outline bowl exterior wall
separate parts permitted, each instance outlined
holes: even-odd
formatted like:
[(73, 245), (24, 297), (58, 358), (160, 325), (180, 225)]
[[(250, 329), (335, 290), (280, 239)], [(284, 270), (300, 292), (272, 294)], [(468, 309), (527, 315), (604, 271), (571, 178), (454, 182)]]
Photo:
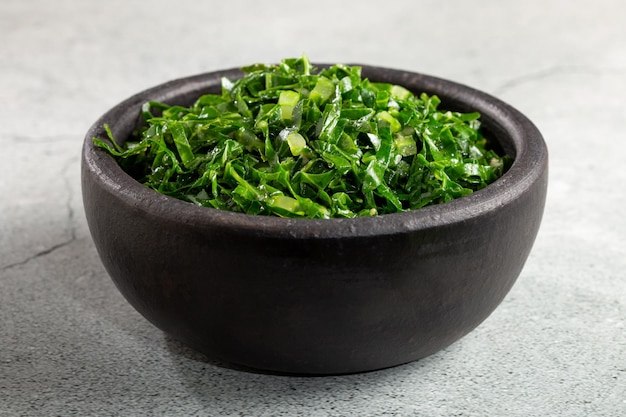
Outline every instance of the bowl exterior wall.
[(150, 321), (172, 336), (216, 359), (253, 368), (282, 372), (327, 374), (355, 372), (383, 368), (423, 358), (447, 346), (472, 330), (492, 312), (508, 292), (519, 275), (534, 240), (543, 206), (541, 189), (532, 190), (501, 210), (450, 226), (384, 236), (324, 239), (278, 239), (258, 233), (246, 233), (153, 218), (136, 206), (129, 206), (101, 185), (92, 172), (84, 175), (85, 206), (90, 229), (102, 261), (117, 286), (132, 305)]

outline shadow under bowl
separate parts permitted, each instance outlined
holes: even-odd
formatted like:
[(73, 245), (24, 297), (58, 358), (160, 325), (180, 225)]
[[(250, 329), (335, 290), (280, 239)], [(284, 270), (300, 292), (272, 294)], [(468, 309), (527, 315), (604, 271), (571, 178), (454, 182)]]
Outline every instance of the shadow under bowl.
[(418, 360), (455, 342), (484, 321), (504, 299), (522, 270), (540, 226), (547, 190), (548, 152), (540, 132), (524, 115), (500, 100), (469, 87), (427, 75), (379, 67), (363, 66), (363, 76), (373, 81), (396, 83), (413, 91), (439, 95), (444, 109), (481, 112), (484, 132), (515, 161), (501, 178), (480, 191), (450, 202), (403, 213), (351, 219), (290, 219), (242, 214), (201, 207), (156, 193), (130, 177), (109, 154), (93, 145), (92, 137), (107, 138), (102, 125), (108, 124), (116, 138), (127, 138), (140, 124), (141, 104), (150, 100), (188, 106), (201, 94), (220, 91), (221, 77), (237, 78), (243, 74), (237, 69), (213, 72), (171, 81), (135, 95), (109, 110), (87, 131), (82, 152), (82, 193), (88, 225), (103, 265), (125, 298), (148, 320), (174, 338), (216, 360), (263, 371), (299, 374), (341, 374), (374, 370)]

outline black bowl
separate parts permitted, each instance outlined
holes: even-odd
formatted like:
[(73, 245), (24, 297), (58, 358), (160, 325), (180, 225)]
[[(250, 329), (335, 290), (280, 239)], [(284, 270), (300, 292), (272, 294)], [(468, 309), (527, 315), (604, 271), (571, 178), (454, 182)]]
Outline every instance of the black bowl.
[(539, 131), (524, 115), (496, 98), (463, 85), (422, 74), (363, 65), (363, 75), (371, 80), (402, 85), (413, 91), (439, 95), (444, 109), (481, 112), (486, 134), (515, 161), (501, 179), (467, 197), (413, 211), (367, 218), (312, 220), (248, 215), (201, 207), (156, 193), (127, 175), (110, 155), (93, 145), (92, 137), (107, 138), (102, 126), (107, 122), (116, 138), (127, 138), (140, 123), (140, 107), (145, 101), (154, 100), (187, 106), (204, 93), (220, 91), (220, 77), (238, 78), (242, 73), (235, 69), (209, 73), (172, 81), (135, 95), (106, 112), (87, 132), (82, 153), (82, 193), (89, 228), (104, 266), (123, 295), (147, 319), (168, 334), (215, 360), (263, 371), (304, 374), (338, 374), (374, 370), (417, 360), (444, 348), (470, 332), (491, 314), (514, 284), (521, 271), (535, 239), (543, 212), (547, 186), (548, 164), (547, 148)]

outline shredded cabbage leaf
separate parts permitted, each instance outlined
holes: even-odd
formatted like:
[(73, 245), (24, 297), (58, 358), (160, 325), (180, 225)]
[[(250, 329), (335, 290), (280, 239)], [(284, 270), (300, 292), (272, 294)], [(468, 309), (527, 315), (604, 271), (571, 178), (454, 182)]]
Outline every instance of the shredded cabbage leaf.
[(510, 157), (498, 155), (488, 144), (480, 129), (480, 114), (439, 110), (439, 97), (410, 91), (401, 86), (362, 79), (360, 67), (339, 64), (318, 70), (304, 57), (283, 59), (279, 64), (256, 64), (242, 68), (244, 76), (237, 80), (222, 79), (222, 94), (203, 94), (191, 107), (173, 106), (153, 101), (143, 104), (142, 113), (145, 124), (121, 146), (105, 125), (109, 140), (94, 138), (94, 143), (114, 156), (123, 169), (144, 185), (161, 193), (202, 206), (256, 215), (307, 218), (357, 217), (395, 213), (447, 202), (483, 188), (500, 177), (510, 161)]

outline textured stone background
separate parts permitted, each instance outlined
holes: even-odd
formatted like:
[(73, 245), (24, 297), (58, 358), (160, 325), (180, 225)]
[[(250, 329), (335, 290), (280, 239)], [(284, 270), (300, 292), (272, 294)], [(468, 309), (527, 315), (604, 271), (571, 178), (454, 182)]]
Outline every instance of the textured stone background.
[[(187, 0), (162, 1), (1, 0), (0, 13), (0, 416), (78, 415), (333, 416), (620, 416), (626, 411), (626, 203), (624, 157), (626, 150), (626, 4), (621, 1), (412, 1), (253, 1), (203, 2)], [(116, 290), (99, 261), (87, 229), (80, 196), (79, 157), (84, 133), (100, 114), (131, 94), (169, 79), (257, 62), (270, 62), (304, 53), (313, 61), (362, 63), (407, 69), (452, 79), (492, 93), (526, 113), (544, 133), (551, 159), (549, 194), (542, 229), (518, 283), (495, 313), (470, 335), (443, 351), (422, 361), (378, 372), (341, 377), (299, 378), (252, 374), (217, 366), (164, 335), (135, 312)]]

